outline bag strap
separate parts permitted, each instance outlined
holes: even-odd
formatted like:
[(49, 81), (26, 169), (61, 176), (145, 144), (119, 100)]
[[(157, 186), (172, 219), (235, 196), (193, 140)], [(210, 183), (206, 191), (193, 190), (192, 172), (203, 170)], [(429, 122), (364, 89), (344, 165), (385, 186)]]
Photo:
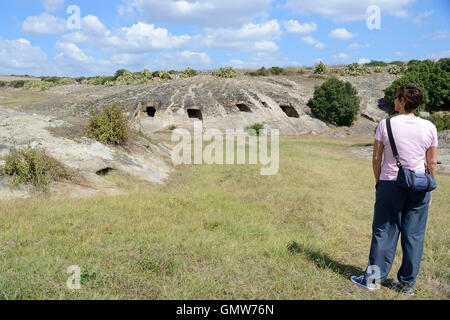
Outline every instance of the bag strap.
[(386, 121), (387, 131), (390, 143), (394, 158), (396, 159), (396, 163), (398, 168), (401, 168), (402, 166), (401, 162), (400, 162), (398, 153), (394, 139), (392, 132), (391, 124), (391, 120), (389, 117)]

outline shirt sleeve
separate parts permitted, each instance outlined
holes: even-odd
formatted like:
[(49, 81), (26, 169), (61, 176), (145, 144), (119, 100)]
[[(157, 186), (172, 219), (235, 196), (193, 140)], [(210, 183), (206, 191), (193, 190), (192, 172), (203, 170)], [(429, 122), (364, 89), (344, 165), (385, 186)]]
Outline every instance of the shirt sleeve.
[(376, 140), (383, 142), (383, 138), (382, 140), (384, 129), (384, 124), (385, 120), (381, 120), (379, 124), (376, 131), (374, 138)]
[(436, 126), (433, 123), (432, 127), (432, 131), (431, 129), (432, 135), (431, 143), (430, 147), (438, 147), (438, 138)]

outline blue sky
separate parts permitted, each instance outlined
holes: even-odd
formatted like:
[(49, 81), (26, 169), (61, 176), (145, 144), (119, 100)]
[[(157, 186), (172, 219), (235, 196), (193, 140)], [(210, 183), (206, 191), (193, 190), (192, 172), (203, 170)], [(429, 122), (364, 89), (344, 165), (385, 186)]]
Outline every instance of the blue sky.
[[(147, 67), (151, 70), (166, 69), (183, 69), (189, 66), (198, 69), (213, 69), (223, 66), (232, 66), (238, 68), (255, 68), (277, 66), (313, 65), (319, 61), (334, 64), (380, 60), (386, 61), (450, 57), (450, 0), (317, 0), (313, 1), (299, 0), (92, 0), (69, 1), (63, 0), (18, 0), (0, 2), (0, 74), (20, 74), (72, 76), (102, 74), (113, 74), (119, 67), (137, 71)], [(367, 24), (367, 8), (374, 5), (380, 9), (381, 24), (379, 29), (368, 29)], [(71, 24), (76, 29), (68, 29), (67, 21), (71, 15), (66, 12), (72, 4), (80, 9), (80, 24)]]

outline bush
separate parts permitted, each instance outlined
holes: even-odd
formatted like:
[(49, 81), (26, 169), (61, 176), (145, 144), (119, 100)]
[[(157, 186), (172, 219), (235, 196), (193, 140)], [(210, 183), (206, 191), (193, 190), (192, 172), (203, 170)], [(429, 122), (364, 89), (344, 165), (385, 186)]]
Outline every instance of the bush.
[(164, 71), (158, 71), (158, 75), (159, 81), (164, 81), (171, 80), (171, 77), (168, 71), (162, 70)]
[(221, 68), (215, 73), (216, 77), (221, 78), (234, 78), (237, 76), (237, 72), (231, 67), (224, 67), (222, 68)]
[(250, 130), (254, 130), (256, 135), (259, 136), (260, 134), (260, 132), (263, 128), (264, 130), (264, 125), (260, 123), (256, 123), (251, 126), (247, 128)]
[(189, 67), (188, 67), (180, 74), (180, 78), (184, 79), (185, 78), (193, 77), (197, 75), (197, 71)]
[(450, 130), (450, 114), (446, 114), (442, 115), (433, 114), (427, 119), (430, 121), (435, 125), (438, 131)]
[(402, 66), (406, 65), (406, 63), (402, 61), (393, 61), (389, 63), (389, 65), (393, 65)]
[(49, 89), (54, 86), (53, 82), (43, 81), (27, 81), (23, 87), (23, 88), (28, 90), (34, 88), (44, 91)]
[(371, 73), (369, 69), (366, 65), (361, 65), (357, 63), (352, 63), (346, 67), (345, 72), (346, 75), (357, 76), (362, 76)]
[(61, 79), (58, 77), (43, 77), (42, 76), (41, 81), (45, 81), (50, 82), (55, 84)]
[(402, 73), (406, 73), (408, 69), (408, 67), (407, 66), (403, 64), (404, 65), (393, 65), (389, 67), (388, 72), (389, 74), (393, 74), (396, 75)]
[(376, 61), (372, 60), (371, 62), (364, 64), (365, 66), (370, 67), (385, 67), (389, 65), (385, 62), (381, 61)]
[(59, 162), (53, 158), (47, 155), (43, 149), (37, 149), (29, 147), (21, 150), (12, 149), (8, 155), (4, 157), (5, 165), (0, 169), (0, 173), (4, 175), (8, 175), (13, 177), (13, 183), (17, 185), (21, 183), (32, 184), (34, 187), (46, 189), (49, 184), (53, 181), (68, 180), (73, 176), (72, 172)]
[(143, 69), (141, 72), (142, 77), (147, 78), (145, 79), (151, 80), (153, 78), (153, 74), (147, 69)]
[(130, 74), (131, 72), (125, 69), (120, 69), (115, 72), (114, 77), (116, 79), (120, 77), (122, 77)]
[(279, 67), (272, 67), (269, 69), (269, 73), (275, 75), (280, 75), (284, 73), (284, 69)]
[(82, 77), (84, 76), (75, 78), (75, 81), (80, 84), (84, 82), (86, 79), (86, 77)]
[(95, 111), (91, 112), (91, 116), (85, 130), (85, 132), (88, 136), (106, 144), (121, 145), (127, 141), (130, 135), (130, 127), (129, 120), (125, 117), (123, 107), (117, 104), (106, 106), (102, 111)]
[(8, 83), (4, 81), (0, 81), (0, 87), (5, 87), (9, 84)]
[(16, 88), (23, 88), (24, 84), (25, 86), (26, 81), (24, 80), (14, 80), (9, 83), (9, 86)]
[(433, 111), (439, 108), (450, 109), (449, 97), (450, 93), (450, 75), (448, 61), (444, 60), (438, 62), (434, 62), (430, 60), (425, 60), (411, 64), (403, 77), (394, 81), (390, 87), (385, 90), (385, 100), (388, 105), (392, 107), (394, 106), (394, 96), (401, 85), (409, 83), (414, 83), (420, 86), (424, 92), (424, 102), (417, 111), (421, 111), (425, 109), (428, 111)]
[(383, 71), (381, 66), (377, 66), (374, 68), (374, 72), (377, 73), (382, 73), (382, 71)]
[(77, 82), (74, 79), (66, 77), (67, 78), (60, 78), (55, 84), (59, 86), (67, 85), (71, 85)]
[(322, 62), (320, 62), (320, 63), (316, 65), (313, 73), (316, 74), (324, 74), (328, 73), (328, 66)]
[(314, 94), (313, 98), (309, 100), (308, 105), (315, 116), (323, 120), (340, 126), (350, 126), (355, 119), (359, 108), (360, 100), (355, 89), (349, 82), (345, 82), (333, 77), (326, 81), (320, 86), (315, 88)]

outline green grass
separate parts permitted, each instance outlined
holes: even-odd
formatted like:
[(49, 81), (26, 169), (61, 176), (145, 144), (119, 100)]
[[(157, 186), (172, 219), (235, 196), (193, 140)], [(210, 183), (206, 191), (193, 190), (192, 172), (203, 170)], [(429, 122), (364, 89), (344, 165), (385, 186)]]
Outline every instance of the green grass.
[[(259, 166), (241, 165), (182, 166), (177, 169), (166, 186), (156, 186), (113, 172), (105, 178), (116, 183), (126, 191), (124, 195), (81, 199), (41, 198), (0, 202), (0, 298), (7, 299), (406, 299), (402, 295), (383, 287), (378, 292), (367, 292), (353, 285), (347, 278), (353, 273), (360, 274), (367, 264), (370, 242), (375, 192), (370, 160), (354, 159), (343, 153), (346, 147), (371, 141), (351, 140), (339, 141), (305, 137), (283, 138), (280, 147), (280, 172), (273, 176), (261, 176)], [(439, 175), (428, 222), (423, 261), (416, 287), (416, 299), (449, 299), (449, 269), (448, 242), (450, 176)], [(66, 288), (66, 268), (71, 265), (79, 265), (82, 273), (82, 289), (72, 292)], [(394, 278), (401, 259), (399, 249), (390, 278)]]

